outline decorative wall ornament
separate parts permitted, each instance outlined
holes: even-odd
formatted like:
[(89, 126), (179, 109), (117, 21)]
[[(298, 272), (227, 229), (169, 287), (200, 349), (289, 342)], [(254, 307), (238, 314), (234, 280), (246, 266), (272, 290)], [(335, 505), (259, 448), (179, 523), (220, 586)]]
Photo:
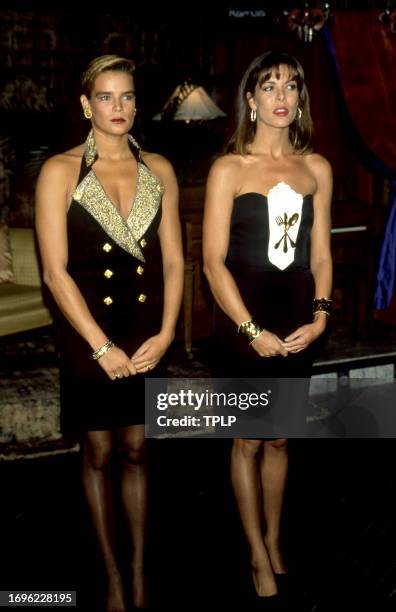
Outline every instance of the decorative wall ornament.
[(291, 32), (299, 41), (306, 43), (312, 42), (315, 34), (323, 27), (330, 15), (330, 7), (329, 3), (324, 3), (323, 9), (318, 7), (310, 8), (307, 2), (304, 8), (284, 9), (280, 15), (278, 15), (277, 21), (285, 28), (287, 32)]
[(396, 8), (388, 8), (380, 14), (378, 18), (381, 23), (387, 28), (389, 28), (390, 32), (394, 34), (396, 34)]

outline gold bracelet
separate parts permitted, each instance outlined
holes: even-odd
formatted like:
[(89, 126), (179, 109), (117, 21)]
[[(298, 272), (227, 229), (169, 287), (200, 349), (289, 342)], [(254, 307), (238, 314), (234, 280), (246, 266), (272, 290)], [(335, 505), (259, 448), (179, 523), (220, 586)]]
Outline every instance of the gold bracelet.
[(248, 339), (250, 344), (262, 333), (263, 329), (251, 320), (241, 323), (238, 327), (238, 333), (245, 335)]
[(106, 352), (114, 346), (114, 342), (110, 340), (107, 340), (103, 345), (94, 351), (93, 350), (92, 357), (95, 361), (96, 360), (100, 359)]
[[(321, 313), (323, 313), (328, 317), (330, 317), (330, 312), (325, 311), (327, 310), (322, 309), (318, 309), (313, 311), (313, 315)], [(316, 321), (315, 317), (314, 320), (315, 321)]]
[(243, 322), (238, 326), (237, 331), (237, 333), (241, 333), (241, 328), (242, 328), (251, 322), (251, 320), (248, 320)]

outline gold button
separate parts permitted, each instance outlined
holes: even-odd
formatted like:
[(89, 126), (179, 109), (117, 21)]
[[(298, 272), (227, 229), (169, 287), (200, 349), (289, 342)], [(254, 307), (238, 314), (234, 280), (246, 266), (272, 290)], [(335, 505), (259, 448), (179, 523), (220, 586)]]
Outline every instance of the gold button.
[(107, 306), (111, 305), (113, 303), (113, 299), (109, 296), (108, 296), (104, 298), (103, 301)]
[(107, 268), (104, 272), (104, 276), (108, 279), (109, 279), (113, 276), (114, 272), (112, 270), (108, 269)]
[(138, 298), (138, 301), (142, 303), (144, 303), (146, 299), (147, 296), (144, 294), (140, 294)]
[(142, 275), (144, 271), (144, 268), (140, 265), (139, 265), (136, 270), (136, 271), (138, 275)]
[(140, 243), (141, 247), (145, 248), (144, 247), (146, 246), (147, 242), (144, 238), (142, 239), (141, 239)]
[(112, 247), (109, 243), (105, 243), (102, 248), (106, 253), (110, 252), (112, 248)]
[(157, 191), (161, 192), (162, 190), (162, 186), (161, 184), (157, 184)]

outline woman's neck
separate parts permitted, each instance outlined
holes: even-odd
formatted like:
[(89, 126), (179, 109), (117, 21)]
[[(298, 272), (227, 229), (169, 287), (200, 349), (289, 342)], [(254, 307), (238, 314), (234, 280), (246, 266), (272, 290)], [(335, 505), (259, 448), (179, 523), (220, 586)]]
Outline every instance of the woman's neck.
[(289, 139), (289, 128), (271, 128), (270, 126), (258, 125), (255, 137), (249, 147), (250, 153), (254, 155), (263, 155), (275, 160), (280, 159), (286, 156), (293, 154), (294, 151)]
[(93, 132), (98, 153), (98, 158), (103, 160), (116, 161), (133, 157), (129, 147), (128, 134), (118, 136), (107, 134), (94, 128)]

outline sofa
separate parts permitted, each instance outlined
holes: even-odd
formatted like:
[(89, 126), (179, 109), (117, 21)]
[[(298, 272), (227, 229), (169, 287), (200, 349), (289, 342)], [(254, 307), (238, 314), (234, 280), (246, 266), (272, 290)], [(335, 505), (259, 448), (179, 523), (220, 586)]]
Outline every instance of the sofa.
[(42, 292), (42, 287), (36, 250), (33, 229), (27, 228), (8, 228), (3, 224), (0, 228), (0, 336), (26, 331), (50, 325), (53, 321), (50, 313), (44, 304)]

